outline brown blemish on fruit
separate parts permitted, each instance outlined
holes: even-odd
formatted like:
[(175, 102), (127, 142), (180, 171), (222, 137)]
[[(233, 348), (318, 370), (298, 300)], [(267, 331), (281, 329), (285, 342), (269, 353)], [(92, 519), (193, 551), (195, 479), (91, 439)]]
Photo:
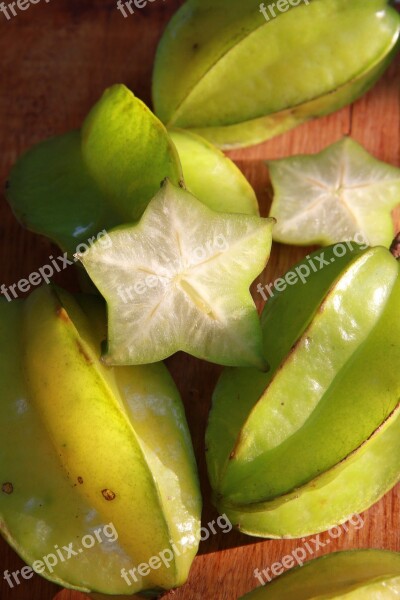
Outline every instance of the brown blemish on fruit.
[(102, 492), (103, 497), (108, 501), (111, 501), (115, 499), (116, 495), (112, 490), (107, 489), (103, 489)]
[(396, 236), (391, 245), (390, 250), (390, 251), (394, 257), (398, 260), (400, 260), (400, 231)]
[(79, 476), (77, 479), (77, 480), (79, 484), (83, 484), (83, 478)]
[(88, 354), (83, 346), (79, 340), (76, 341), (76, 342), (78, 349), (80, 353), (88, 364), (92, 364), (93, 362), (89, 354)]
[(67, 323), (70, 322), (69, 316), (68, 315), (66, 311), (63, 307), (58, 307), (57, 310), (57, 316), (63, 321)]
[(2, 492), (9, 495), (13, 493), (14, 487), (13, 489), (13, 485), (11, 482), (7, 482), (2, 484)]

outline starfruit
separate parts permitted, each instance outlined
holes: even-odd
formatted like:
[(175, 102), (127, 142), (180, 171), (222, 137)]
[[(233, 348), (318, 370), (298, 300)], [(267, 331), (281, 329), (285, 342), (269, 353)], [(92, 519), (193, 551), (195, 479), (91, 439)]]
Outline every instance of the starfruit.
[(99, 299), (73, 296), (47, 286), (39, 289), (26, 300), (0, 303), (0, 382), (1, 388), (0, 421), (1, 456), (0, 526), (2, 535), (33, 570), (60, 585), (85, 592), (94, 591), (110, 594), (131, 594), (141, 590), (168, 589), (185, 582), (198, 545), (200, 498), (193, 452), (181, 400), (172, 380), (162, 363), (143, 367), (105, 368), (99, 360), (100, 344), (106, 333), (104, 309)]
[(383, 496), (400, 478), (400, 290), (399, 261), (384, 247), (362, 248), (350, 242), (317, 251), (291, 270), (273, 286), (267, 286), (271, 295), (263, 312), (264, 354), (271, 367), (267, 375), (252, 369), (225, 369), (217, 385), (207, 431), (208, 467), (216, 504), (242, 532), (261, 537), (298, 537), (322, 531), (347, 520), (352, 514), (362, 512)]
[(269, 258), (274, 220), (250, 215), (218, 213), (209, 209), (188, 192), (166, 181), (150, 203), (139, 223), (118, 228), (108, 234), (110, 245), (106, 248), (100, 243), (95, 244), (79, 257), (93, 282), (108, 302), (108, 350), (104, 358), (107, 363), (117, 365), (133, 365), (146, 364), (161, 360), (181, 350), (205, 360), (231, 366), (254, 366), (262, 369), (266, 368), (262, 347), (262, 334), (258, 314), (249, 288), (253, 281), (263, 270)]
[(245, 595), (242, 600), (322, 600), (326, 599), (367, 600), (397, 600), (400, 594), (400, 554), (393, 552), (371, 549), (333, 553), (311, 561), (302, 567), (294, 569), (280, 576), (267, 585)]
[(381, 245), (389, 247), (394, 235), (393, 221), (391, 213), (400, 203), (400, 169), (378, 160), (371, 155), (359, 144), (347, 136), (315, 155), (300, 155), (267, 162), (274, 193), (270, 216), (275, 218), (277, 223), (273, 231), (274, 240), (283, 243), (305, 245), (319, 244), (330, 245), (343, 240), (361, 237), (368, 241), (369, 245), (376, 246)]
[(177, 185), (184, 178), (187, 187), (203, 202), (215, 210), (259, 215), (255, 192), (237, 167), (218, 150), (199, 137), (184, 132), (174, 131), (170, 137), (162, 124), (141, 101), (122, 85), (114, 85), (106, 91), (87, 116), (81, 131), (73, 131), (45, 141), (33, 147), (18, 160), (10, 174), (6, 196), (17, 218), (28, 229), (48, 237), (70, 254), (83, 250), (81, 244), (86, 244), (101, 232), (123, 223), (137, 221), (166, 176)]
[(350, 103), (369, 89), (381, 75), (394, 56), (400, 32), (400, 18), (395, 9), (388, 6), (387, 0), (284, 0), (278, 2), (251, 0), (188, 0), (174, 16), (165, 31), (158, 48), (153, 77), (153, 96), (156, 114), (167, 126), (190, 129), (199, 133), (217, 145), (227, 148), (251, 145), (275, 136), (309, 119), (330, 113)]

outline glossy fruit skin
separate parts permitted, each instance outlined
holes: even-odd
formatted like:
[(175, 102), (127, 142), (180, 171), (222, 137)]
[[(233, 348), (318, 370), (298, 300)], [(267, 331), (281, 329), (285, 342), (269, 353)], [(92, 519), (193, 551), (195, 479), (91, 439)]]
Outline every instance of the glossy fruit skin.
[[(156, 114), (169, 127), (187, 128), (202, 135), (220, 147), (227, 148), (246, 146), (264, 141), (310, 119), (333, 112), (350, 103), (367, 91), (381, 75), (394, 56), (399, 35), (400, 18), (385, 0), (376, 0), (366, 3), (359, 0), (349, 3), (342, 0), (314, 0), (310, 3), (301, 2), (267, 22), (260, 13), (260, 3), (256, 0), (245, 2), (225, 0), (210, 1), (188, 0), (176, 13), (164, 33), (157, 52), (153, 81), (153, 96)], [(374, 32), (374, 48), (368, 42)], [(265, 2), (268, 7), (275, 3)]]
[(265, 355), (271, 367), (269, 374), (261, 374), (249, 369), (226, 369), (216, 386), (206, 437), (208, 469), (216, 504), (242, 532), (262, 537), (298, 537), (326, 530), (371, 506), (400, 479), (400, 469), (398, 465), (400, 418), (400, 378), (400, 328), (398, 314), (400, 291), (399, 264), (387, 249), (380, 247), (362, 251), (355, 247), (340, 258), (334, 254), (336, 246), (315, 252), (291, 271), (318, 263), (317, 257), (323, 257), (328, 265), (312, 273), (304, 285), (300, 280), (268, 300), (262, 316)]
[(259, 215), (259, 207), (254, 190), (235, 164), (217, 148), (200, 136), (186, 130), (170, 129), (168, 132), (177, 149), (180, 158), (186, 186), (188, 190), (210, 208), (218, 212), (237, 213)]
[(166, 177), (177, 185), (183, 180), (201, 201), (215, 210), (259, 215), (256, 196), (250, 185), (236, 166), (207, 141), (184, 131), (172, 131), (170, 136), (164, 126), (139, 99), (122, 84), (107, 89), (89, 113), (80, 131), (72, 131), (37, 144), (20, 157), (11, 170), (6, 193), (7, 199), (15, 215), (22, 225), (34, 232), (48, 237), (68, 253), (83, 252), (85, 244), (90, 245), (88, 241), (116, 226), (138, 220)]
[[(75, 545), (98, 526), (111, 523), (118, 535), (111, 545), (105, 541), (64, 562), (59, 561), (52, 572), (40, 572), (43, 576), (63, 586), (87, 592), (96, 591), (108, 594), (131, 594), (142, 590), (167, 589), (180, 585), (186, 580), (198, 544), (195, 538), (199, 522), (201, 504), (195, 462), (182, 404), (172, 379), (162, 364), (116, 369), (105, 368), (100, 361), (100, 343), (106, 335), (104, 308), (99, 298), (75, 297), (45, 285), (25, 300), (0, 303), (1, 321), (1, 438), (3, 442), (0, 467), (3, 480), (12, 484), (12, 493), (0, 495), (1, 534), (29, 565), (73, 541)], [(129, 570), (182, 540), (181, 527), (186, 531), (186, 552), (179, 557), (175, 554), (168, 568), (164, 565), (128, 583), (121, 577), (121, 568)], [(163, 463), (158, 460), (158, 453), (162, 453)]]
[(351, 600), (396, 600), (400, 591), (400, 553), (369, 549), (333, 553), (308, 562), (302, 567), (293, 569), (276, 578), (272, 582), (249, 593), (242, 597), (243, 600), (315, 600), (347, 598)]

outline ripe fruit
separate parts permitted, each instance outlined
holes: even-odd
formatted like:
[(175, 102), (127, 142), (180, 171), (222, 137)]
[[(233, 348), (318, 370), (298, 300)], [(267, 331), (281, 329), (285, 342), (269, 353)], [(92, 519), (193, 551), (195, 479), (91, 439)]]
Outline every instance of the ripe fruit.
[[(153, 79), (153, 96), (156, 115), (169, 127), (180, 127), (199, 133), (217, 145), (227, 148), (254, 144), (275, 136), (309, 119), (332, 112), (351, 102), (370, 88), (393, 58), (400, 33), (400, 17), (394, 8), (389, 7), (386, 0), (313, 0), (309, 3), (297, 2), (297, 6), (279, 2), (263, 4), (278, 6), (276, 18), (267, 22), (260, 12), (260, 0), (188, 0), (174, 16), (164, 32), (157, 53)], [(287, 5), (281, 13), (280, 4)]]
[[(162, 364), (115, 369), (104, 367), (99, 360), (100, 341), (105, 337), (104, 311), (99, 299), (86, 297), (75, 298), (65, 292), (47, 286), (40, 288), (25, 301), (0, 302), (0, 382), (1, 388), (0, 421), (1, 456), (0, 463), (3, 491), (0, 495), (0, 521), (2, 534), (28, 564), (40, 560), (73, 542), (75, 554), (63, 561), (59, 560), (49, 569), (37, 571), (47, 578), (61, 585), (87, 592), (93, 590), (110, 594), (127, 594), (155, 588), (169, 589), (185, 582), (197, 548), (200, 511), (200, 499), (194, 458), (182, 404), (172, 379)], [(135, 568), (164, 551), (173, 557), (169, 564), (163, 563), (142, 576), (136, 572), (129, 585), (120, 573)], [(83, 538), (109, 523), (116, 535), (112, 541), (105, 539), (87, 548)], [(182, 551), (179, 556), (173, 552), (173, 544)]]
[(273, 239), (282, 243), (304, 245), (322, 244), (327, 245), (347, 239), (363, 238), (370, 246), (381, 245), (389, 247), (394, 235), (393, 221), (390, 212), (400, 204), (400, 169), (377, 160), (351, 138), (347, 137), (325, 149), (321, 153), (314, 155), (295, 156), (267, 162), (274, 190), (274, 197), (269, 216), (276, 218), (277, 222), (273, 232)]
[(108, 352), (105, 358), (106, 364), (144, 364), (153, 362), (182, 350), (200, 358), (225, 365), (255, 366), (262, 369), (266, 366), (262, 351), (262, 338), (258, 314), (249, 290), (251, 283), (263, 269), (269, 258), (273, 220), (247, 215), (218, 213), (211, 210), (186, 191), (165, 182), (162, 188), (149, 204), (139, 224), (119, 228), (109, 233), (110, 245), (107, 249), (97, 243), (79, 257), (92, 280), (107, 300), (109, 319)]
[(325, 599), (368, 600), (396, 600), (400, 594), (400, 554), (393, 552), (371, 549), (333, 553), (311, 561), (302, 567), (291, 570), (265, 586), (257, 589), (244, 596), (241, 600), (321, 600)]
[[(20, 222), (30, 230), (48, 237), (71, 254), (81, 251), (78, 245), (87, 243), (90, 238), (117, 225), (138, 220), (166, 176), (177, 185), (183, 178), (199, 199), (215, 210), (259, 215), (255, 194), (248, 182), (235, 165), (214, 147), (200, 138), (184, 132), (171, 132), (171, 138), (160, 121), (152, 114), (150, 110), (123, 85), (115, 85), (108, 89), (90, 112), (84, 123), (81, 131), (74, 131), (45, 141), (35, 146), (20, 158), (11, 171), (7, 194), (7, 199)], [(184, 168), (183, 175), (180, 160)]]
[[(399, 454), (400, 450), (400, 324), (399, 313), (400, 291), (399, 262), (383, 247), (347, 250), (344, 254), (335, 246), (317, 252), (289, 272), (286, 280), (291, 282), (283, 292), (275, 292), (263, 311), (264, 353), (271, 369), (266, 375), (250, 369), (226, 369), (217, 385), (207, 431), (208, 467), (216, 504), (242, 532), (263, 537), (297, 537), (325, 530), (368, 508), (389, 490), (400, 478)], [(314, 268), (306, 281), (292, 278), (312, 262)]]
[(259, 209), (254, 190), (235, 164), (217, 148), (203, 138), (188, 131), (173, 129), (168, 132), (177, 149), (181, 162), (187, 189), (207, 206), (217, 212), (238, 213), (259, 215)]

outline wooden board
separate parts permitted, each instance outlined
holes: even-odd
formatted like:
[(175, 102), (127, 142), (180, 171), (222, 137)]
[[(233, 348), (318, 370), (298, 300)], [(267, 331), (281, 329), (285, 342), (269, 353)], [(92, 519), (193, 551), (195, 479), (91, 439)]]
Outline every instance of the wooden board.
[[(88, 110), (107, 86), (123, 81), (142, 99), (149, 102), (152, 65), (157, 42), (167, 21), (181, 3), (177, 0), (158, 0), (126, 19), (117, 11), (115, 0), (43, 0), (9, 21), (0, 13), (0, 62), (1, 84), (0, 107), (0, 165), (1, 181), (5, 181), (11, 165), (25, 149), (44, 138), (79, 127)], [(301, 152), (316, 152), (349, 133), (376, 156), (394, 165), (400, 166), (400, 63), (398, 59), (374, 90), (354, 105), (326, 118), (305, 125), (274, 140), (247, 150), (231, 152), (232, 156), (255, 188), (264, 214), (268, 212), (271, 194), (267, 170), (262, 161)], [(265, 569), (298, 547), (304, 547), (304, 541), (261, 541), (234, 532), (212, 537), (202, 545), (187, 584), (179, 590), (166, 595), (167, 600), (232, 600), (257, 586), (254, 569)], [(204, 524), (217, 517), (211, 505), (204, 460), (204, 433), (211, 395), (220, 368), (178, 354), (167, 362), (183, 395), (200, 469), (204, 501)], [(399, 518), (400, 512), (400, 486), (362, 516), (364, 523), (362, 528), (351, 526), (335, 540), (324, 533), (319, 537), (324, 544), (312, 556), (339, 549), (374, 547), (400, 550)], [(0, 220), (0, 283), (11, 284), (45, 264), (54, 248), (45, 240), (23, 231), (13, 217), (2, 194)], [(0, 546), (0, 600), (84, 600), (85, 595), (60, 589), (37, 576), (12, 589), (3, 579), (3, 571), (20, 569), (24, 563), (1, 541)], [(270, 283), (309, 250), (276, 245), (267, 269), (262, 278), (264, 283)], [(57, 280), (73, 291), (77, 286), (74, 271), (67, 271)]]

